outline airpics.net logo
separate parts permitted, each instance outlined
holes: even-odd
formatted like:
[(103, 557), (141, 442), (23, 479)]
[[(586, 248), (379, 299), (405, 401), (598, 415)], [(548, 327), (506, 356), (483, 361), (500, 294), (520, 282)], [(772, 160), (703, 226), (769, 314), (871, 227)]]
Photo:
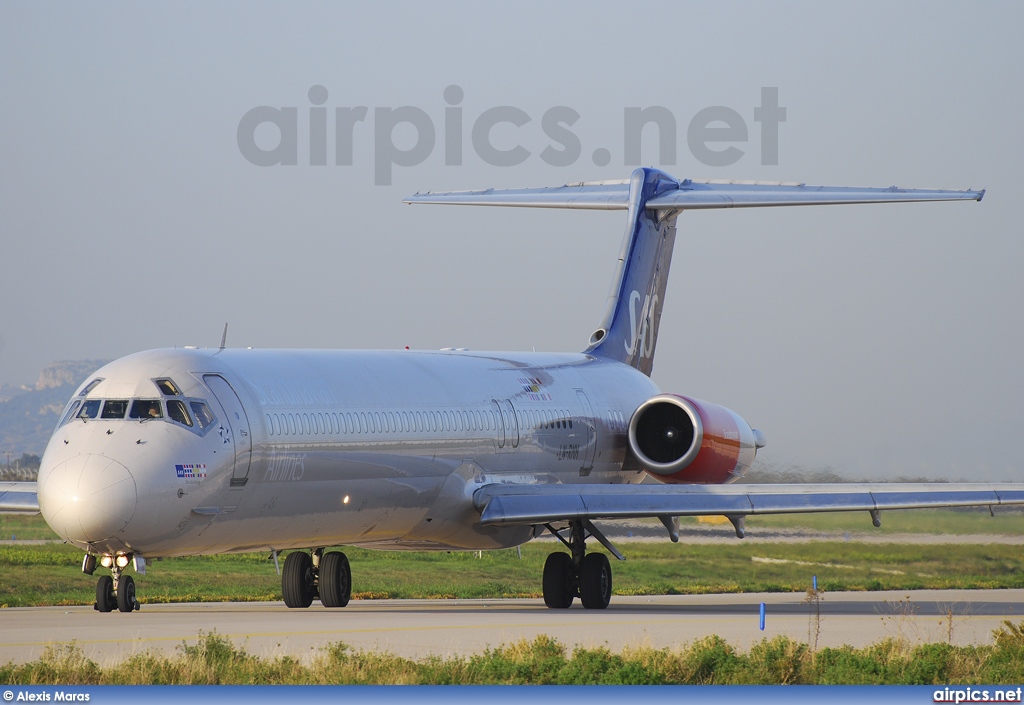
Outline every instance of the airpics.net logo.
[[(256, 106), (242, 116), (237, 127), (237, 146), (248, 163), (262, 167), (299, 165), (301, 151), (307, 166), (328, 166), (329, 135), (333, 136), (333, 166), (356, 167), (355, 144), (372, 138), (374, 184), (391, 185), (395, 167), (415, 167), (425, 162), (440, 147), (446, 166), (461, 166), (471, 157), (491, 166), (515, 167), (534, 157), (556, 168), (574, 165), (584, 156), (585, 146), (573, 128), (584, 118), (570, 106), (553, 106), (544, 111), (537, 126), (533, 116), (517, 106), (500, 105), (469, 115), (463, 105), (465, 91), (458, 85), (447, 86), (434, 113), (442, 113), (440, 130), (429, 112), (417, 106), (382, 107), (328, 106), (329, 92), (322, 84), (308, 88), (309, 107), (303, 107), (303, 138), (300, 146), (300, 107)], [(759, 128), (760, 165), (774, 166), (779, 164), (779, 127), (786, 119), (786, 108), (779, 105), (778, 87), (761, 87), (760, 105), (741, 111), (725, 106), (710, 106), (699, 110), (686, 121), (664, 106), (624, 107), (621, 116), (621, 156), (624, 167), (640, 166), (645, 140), (656, 140), (659, 167), (676, 165), (679, 154), (677, 141), (681, 123), (685, 125), (686, 147), (694, 159), (709, 167), (731, 166), (747, 155), (751, 119)], [(599, 168), (609, 165), (614, 157), (613, 151), (603, 146), (589, 150), (589, 157)], [(521, 142), (535, 143), (539, 138), (547, 142), (543, 149), (532, 151)], [(464, 155), (467, 135), (473, 157)]]

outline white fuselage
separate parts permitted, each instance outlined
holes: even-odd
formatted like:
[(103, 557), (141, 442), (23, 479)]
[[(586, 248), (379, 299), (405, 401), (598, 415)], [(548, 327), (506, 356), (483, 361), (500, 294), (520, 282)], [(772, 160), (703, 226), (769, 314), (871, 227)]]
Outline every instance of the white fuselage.
[[(582, 354), (475, 353), (471, 352), (163, 349), (139, 353), (114, 361), (94, 373), (72, 401), (45, 452), (39, 476), (39, 505), (50, 526), (75, 546), (97, 553), (131, 552), (148, 557), (346, 544), (415, 549), (487, 549), (513, 546), (531, 539), (532, 526), (481, 527), (473, 491), (486, 483), (638, 483), (643, 477), (640, 467), (625, 468), (627, 423), (636, 406), (659, 391), (647, 376), (624, 364)], [(132, 418), (112, 403), (112, 419), (95, 412), (109, 401), (158, 405), (161, 418)], [(194, 410), (205, 404), (216, 418), (205, 426)], [(83, 404), (91, 399), (94, 418), (81, 418)], [(156, 382), (170, 379), (170, 391)]]

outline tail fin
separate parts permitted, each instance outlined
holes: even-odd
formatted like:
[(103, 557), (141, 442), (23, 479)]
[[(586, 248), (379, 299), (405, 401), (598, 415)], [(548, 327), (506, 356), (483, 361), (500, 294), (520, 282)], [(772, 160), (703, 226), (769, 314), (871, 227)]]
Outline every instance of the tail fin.
[(604, 319), (584, 352), (627, 363), (650, 376), (676, 231), (675, 224), (680, 211), (691, 209), (801, 205), (825, 205), (962, 200), (981, 200), (985, 191), (922, 190), (891, 188), (824, 187), (793, 183), (677, 180), (657, 169), (637, 168), (628, 181), (582, 182), (553, 188), (473, 191), (417, 194), (404, 200), (408, 203), (420, 203), (629, 210), (628, 224)]
[(645, 204), (654, 197), (677, 189), (679, 184), (675, 179), (656, 169), (635, 169), (629, 182), (627, 226), (605, 314), (601, 324), (591, 337), (587, 353), (624, 362), (648, 375), (651, 371), (676, 233), (677, 210), (649, 210)]
[(587, 209), (628, 210), (627, 226), (602, 324), (593, 334), (585, 352), (626, 363), (650, 376), (676, 231), (675, 222), (681, 208), (655, 210), (647, 207), (650, 200), (678, 190), (681, 184), (668, 174), (652, 168), (637, 168), (628, 180), (575, 183), (553, 188), (469, 191), (440, 194), (417, 194), (407, 199), (406, 203), (433, 203), (463, 205), (490, 205)]

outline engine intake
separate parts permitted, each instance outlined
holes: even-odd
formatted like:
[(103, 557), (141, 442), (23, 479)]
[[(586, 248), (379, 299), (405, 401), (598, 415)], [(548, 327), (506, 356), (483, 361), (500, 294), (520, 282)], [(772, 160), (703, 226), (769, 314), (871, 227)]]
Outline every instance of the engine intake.
[(743, 419), (725, 407), (679, 395), (663, 394), (644, 401), (631, 416), (628, 432), (630, 450), (646, 471), (664, 483), (693, 483), (720, 484), (737, 480), (752, 465), (757, 449), (764, 446), (763, 434), (750, 428)]

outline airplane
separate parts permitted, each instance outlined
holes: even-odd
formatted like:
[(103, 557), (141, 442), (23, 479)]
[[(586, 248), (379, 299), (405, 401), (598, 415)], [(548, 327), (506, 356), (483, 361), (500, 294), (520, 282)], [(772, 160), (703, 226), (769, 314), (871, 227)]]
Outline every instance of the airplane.
[[(93, 576), (98, 565), (110, 571), (97, 580), (95, 609), (130, 613), (140, 607), (129, 566), (139, 575), (158, 558), (246, 551), (292, 551), (283, 563), (282, 592), (286, 607), (344, 607), (351, 597), (352, 575), (346, 554), (326, 548), (346, 545), (389, 550), (485, 550), (515, 547), (549, 532), (567, 548), (549, 554), (541, 574), (544, 602), (551, 609), (567, 609), (578, 596), (585, 609), (607, 608), (612, 594), (612, 571), (605, 553), (585, 550), (591, 538), (620, 560), (625, 558), (594, 522), (656, 516), (672, 541), (679, 541), (679, 516), (727, 516), (742, 539), (747, 515), (866, 510), (878, 527), (883, 509), (1024, 504), (1024, 484), (870, 483), (786, 485), (731, 485), (751, 466), (766, 437), (728, 408), (680, 394), (662, 392), (650, 379), (679, 215), (690, 209), (981, 200), (985, 192), (808, 186), (804, 184), (679, 180), (657, 169), (640, 168), (627, 180), (573, 183), (561, 187), (415, 194), (406, 203), (626, 210), (627, 225), (604, 318), (581, 353), (241, 349), (189, 347), (143, 351), (111, 362), (90, 375), (70, 399), (42, 457), (37, 483), (0, 484), (0, 510), (40, 512), (55, 533), (84, 552), (82, 571)], [(649, 476), (661, 484), (640, 484)]]

